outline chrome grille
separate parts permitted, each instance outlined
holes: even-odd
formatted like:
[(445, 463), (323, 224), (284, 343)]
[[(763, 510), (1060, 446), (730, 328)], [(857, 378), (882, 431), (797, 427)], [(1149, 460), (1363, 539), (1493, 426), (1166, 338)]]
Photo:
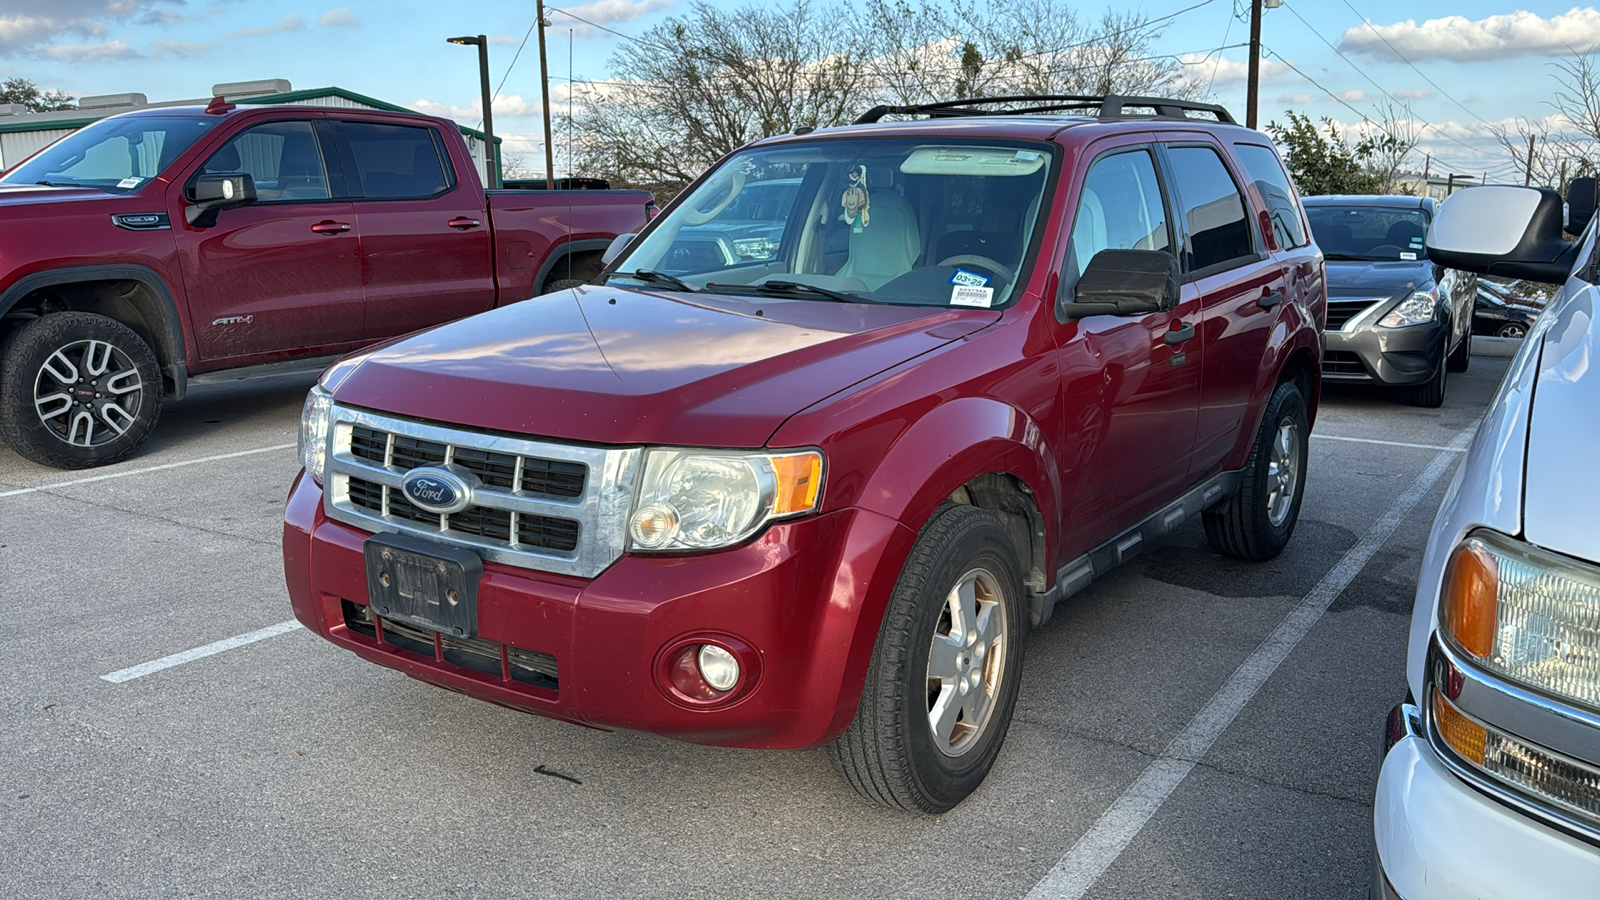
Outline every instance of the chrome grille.
[[(402, 532), (472, 547), (487, 559), (531, 569), (592, 578), (621, 556), (626, 517), (641, 453), (637, 448), (608, 449), (560, 444), (478, 432), (393, 417), (336, 405), (333, 411), (325, 506), (328, 517), (371, 531)], [(472, 475), (478, 482), (472, 489), (471, 505), (459, 512), (443, 515), (424, 511), (407, 500), (400, 484), (406, 473), (421, 466), (443, 466)]]
[(1384, 298), (1361, 298), (1351, 299), (1329, 298), (1327, 305), (1327, 320), (1326, 331), (1341, 331), (1346, 324), (1382, 300)]

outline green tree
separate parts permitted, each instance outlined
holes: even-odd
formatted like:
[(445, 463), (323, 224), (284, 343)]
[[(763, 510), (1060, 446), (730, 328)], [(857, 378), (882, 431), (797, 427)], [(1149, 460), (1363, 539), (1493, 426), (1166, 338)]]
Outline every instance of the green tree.
[(1300, 192), (1305, 195), (1340, 194), (1375, 194), (1384, 191), (1384, 178), (1368, 172), (1364, 163), (1379, 150), (1382, 139), (1364, 139), (1352, 147), (1329, 118), (1323, 118), (1321, 128), (1307, 116), (1287, 110), (1288, 125), (1271, 122), (1266, 129), (1284, 152), (1284, 160)]
[(0, 81), (0, 104), (20, 104), (32, 112), (44, 112), (71, 109), (75, 108), (74, 98), (60, 90), (41, 91), (33, 81), (18, 76)]

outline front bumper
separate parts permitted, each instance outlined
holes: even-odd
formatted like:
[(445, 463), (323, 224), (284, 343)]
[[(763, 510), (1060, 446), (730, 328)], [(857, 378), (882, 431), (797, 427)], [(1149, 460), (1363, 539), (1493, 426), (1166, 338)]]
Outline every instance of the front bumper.
[(1470, 786), (1447, 768), (1421, 734), (1414, 707), (1406, 706), (1391, 714), (1389, 741), (1394, 742), (1382, 759), (1374, 807), (1374, 858), (1373, 897), (1412, 900), (1500, 900), (1538, 900), (1595, 896), (1600, 887), (1600, 848), (1548, 827), (1500, 803)]
[(1436, 373), (1448, 341), (1448, 325), (1443, 320), (1400, 328), (1387, 328), (1371, 325), (1351, 331), (1324, 331), (1324, 380), (1331, 382), (1375, 383), (1390, 385), (1412, 385), (1426, 382)]
[[(644, 731), (698, 743), (757, 748), (801, 748), (821, 745), (837, 736), (854, 716), (881, 615), (916, 534), (891, 518), (853, 508), (774, 525), (750, 544), (713, 554), (672, 557), (624, 556), (592, 581), (486, 562), (479, 585), (477, 637), (480, 663), (483, 648), (507, 661), (489, 671), (450, 662), (445, 640), (430, 654), (413, 641), (385, 642), (349, 617), (368, 603), (363, 545), (369, 533), (324, 516), (322, 489), (302, 473), (288, 499), (283, 540), (286, 579), (296, 618), (340, 647), (423, 681), (527, 712), (601, 728)], [(754, 650), (753, 685), (723, 707), (696, 707), (669, 693), (658, 676), (666, 649), (696, 636), (731, 639)], [(517, 653), (549, 661), (557, 673), (548, 681), (514, 677), (513, 661)]]

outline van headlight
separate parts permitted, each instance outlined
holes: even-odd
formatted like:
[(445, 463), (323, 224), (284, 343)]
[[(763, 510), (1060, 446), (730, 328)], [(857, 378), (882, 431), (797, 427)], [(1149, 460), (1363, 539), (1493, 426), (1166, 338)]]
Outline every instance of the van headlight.
[(1447, 566), (1439, 620), (1442, 634), (1475, 665), (1513, 681), (1594, 709), (1600, 709), (1600, 568), (1555, 554), (1493, 532), (1479, 531), (1468, 536), (1454, 551)]
[(1438, 306), (1438, 300), (1436, 291), (1416, 291), (1380, 319), (1379, 326), (1394, 328), (1424, 324), (1435, 320)]
[(299, 432), (299, 454), (302, 464), (317, 484), (321, 485), (323, 481), (331, 421), (332, 395), (318, 384), (312, 387), (303, 406)]
[(676, 551), (716, 549), (731, 546), (749, 538), (772, 521), (812, 512), (819, 507), (824, 458), (819, 451), (754, 452), (659, 448), (647, 451), (640, 484), (628, 525), (630, 551)]

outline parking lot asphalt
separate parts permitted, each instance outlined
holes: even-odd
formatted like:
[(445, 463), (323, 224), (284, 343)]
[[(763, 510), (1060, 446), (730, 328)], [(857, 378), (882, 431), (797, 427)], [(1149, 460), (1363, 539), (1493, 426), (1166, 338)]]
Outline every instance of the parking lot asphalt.
[(1376, 751), (1384, 713), (1405, 695), (1403, 667), (1410, 604), (1427, 532), (1469, 431), (1493, 395), (1507, 360), (1478, 356), (1468, 373), (1451, 376), (1443, 409), (1417, 410), (1376, 391), (1331, 387), (1323, 393), (1299, 529), (1281, 558), (1253, 565), (1213, 555), (1196, 520), (1067, 602), (1030, 638), (1017, 717), (992, 775), (966, 803), (940, 818), (893, 813), (862, 802), (833, 774), (823, 753), (732, 751), (583, 728), (520, 714), (406, 679), (295, 628), (115, 683), (102, 676), (291, 621), (278, 543), (283, 498), (298, 468), (293, 444), (307, 377), (201, 385), (169, 411), (138, 458), (106, 469), (69, 474), (34, 466), (0, 446), (0, 598), (10, 626), (0, 633), (0, 897), (1024, 897), (1365, 897)]

